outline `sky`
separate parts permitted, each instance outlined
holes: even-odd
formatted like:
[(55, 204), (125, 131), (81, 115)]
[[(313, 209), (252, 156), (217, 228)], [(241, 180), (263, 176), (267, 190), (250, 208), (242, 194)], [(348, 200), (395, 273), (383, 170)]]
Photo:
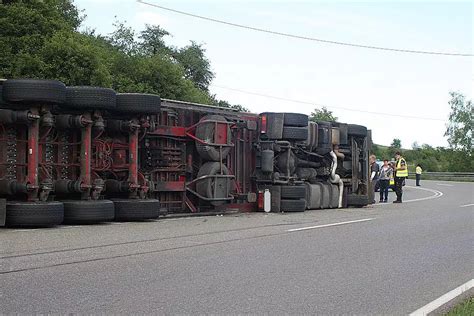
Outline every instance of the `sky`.
[[(267, 111), (309, 113), (324, 105), (336, 115), (339, 121), (367, 126), (372, 132), (374, 143), (389, 145), (395, 137), (401, 139), (403, 148), (410, 148), (414, 142), (436, 146), (448, 146), (444, 133), (450, 112), (449, 91), (459, 91), (469, 99), (473, 98), (474, 76), (474, 57), (441, 56), (382, 51), (328, 44), (284, 37), (226, 26), (185, 16), (151, 7), (133, 0), (75, 0), (74, 2), (87, 15), (82, 28), (91, 28), (104, 35), (113, 31), (113, 23), (117, 18), (140, 32), (147, 24), (160, 25), (173, 35), (166, 40), (169, 45), (184, 46), (192, 40), (203, 44), (216, 76), (209, 89), (220, 99), (244, 106), (256, 113)], [(474, 50), (474, 4), (469, 1), (399, 1), (395, 2), (379, 1), (356, 2), (352, 1), (239, 1), (146, 0), (151, 3), (199, 15), (270, 30), (329, 40), (402, 49), (466, 53), (472, 54)], [(242, 91), (306, 102), (299, 103), (249, 94)], [(401, 117), (396, 115), (420, 117), (416, 118)], [(367, 112), (387, 113), (382, 115)]]

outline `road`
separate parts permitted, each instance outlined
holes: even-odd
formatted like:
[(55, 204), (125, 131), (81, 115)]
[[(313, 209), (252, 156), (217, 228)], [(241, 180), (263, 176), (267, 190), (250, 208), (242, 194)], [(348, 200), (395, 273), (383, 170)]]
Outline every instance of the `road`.
[(309, 211), (304, 213), (264, 214), (260, 213), (158, 220), (144, 223), (122, 223), (86, 226), (63, 226), (58, 228), (29, 230), (15, 229), (0, 229), (0, 313), (87, 313), (224, 314), (235, 313), (302, 314), (408, 314), (474, 277), (474, 205), (474, 183), (423, 181), (423, 187), (417, 188), (408, 180), (403, 204), (382, 204), (359, 209)]

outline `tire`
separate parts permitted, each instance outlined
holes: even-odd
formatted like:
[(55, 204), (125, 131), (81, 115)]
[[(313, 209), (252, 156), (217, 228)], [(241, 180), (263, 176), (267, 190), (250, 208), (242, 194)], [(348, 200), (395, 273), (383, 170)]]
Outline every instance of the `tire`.
[(117, 199), (113, 201), (115, 209), (115, 220), (120, 221), (138, 221), (145, 220), (154, 219), (158, 218), (160, 209), (160, 204), (159, 200), (155, 199), (147, 199), (143, 200), (133, 199)]
[(364, 126), (352, 124), (348, 124), (347, 130), (347, 134), (350, 135), (360, 137), (366, 137), (367, 135), (367, 128)]
[(54, 105), (63, 104), (66, 100), (66, 86), (62, 82), (54, 80), (23, 79), (9, 79), (3, 83), (3, 100), (8, 103), (20, 104), (24, 106), (28, 106), (32, 104), (50, 104)]
[(262, 136), (265, 135), (265, 137), (269, 139), (278, 140), (282, 139), (283, 132), (284, 118), (284, 114), (282, 113), (265, 112), (260, 114), (260, 117), (265, 116), (266, 116), (266, 124), (267, 128), (265, 132), (266, 133), (261, 134)]
[(369, 200), (367, 195), (359, 195), (351, 193), (353, 194), (347, 194), (347, 205), (350, 206), (361, 207), (366, 206), (369, 204)]
[(308, 126), (308, 115), (297, 113), (284, 113), (284, 124), (285, 126), (304, 127)]
[(297, 186), (297, 185), (294, 186), (284, 185), (282, 186), (281, 187), (281, 198), (284, 199), (304, 199), (306, 196), (306, 187), (302, 185)]
[(296, 200), (290, 200), (282, 199), (281, 202), (281, 211), (286, 212), (304, 212), (306, 209), (306, 200), (302, 199)]
[(284, 126), (283, 129), (282, 139), (287, 140), (307, 140), (308, 136), (308, 127), (296, 127)]
[(58, 225), (62, 223), (64, 218), (64, 210), (63, 203), (59, 202), (30, 202), (8, 201), (6, 205), (6, 225), (9, 226), (36, 227), (45, 227)]
[(161, 99), (158, 95), (150, 94), (126, 93), (117, 94), (116, 105), (116, 110), (124, 113), (151, 114), (156, 114), (160, 113), (161, 107)]
[(271, 212), (276, 213), (280, 213), (281, 211), (281, 186), (275, 185), (270, 187), (271, 197)]
[(9, 106), (8, 105), (7, 102), (3, 100), (3, 85), (0, 84), (0, 108), (4, 108)]
[(114, 203), (109, 200), (70, 200), (68, 201), (63, 201), (64, 205), (64, 222), (70, 224), (84, 224), (104, 222), (110, 221), (114, 220), (115, 215), (114, 210)]
[[(220, 149), (215, 146), (207, 145), (196, 142), (196, 147), (197, 151), (202, 159), (206, 161), (220, 161)], [(206, 142), (210, 143), (214, 143), (215, 127), (215, 123), (205, 123), (197, 126), (195, 133), (196, 137)], [(219, 115), (210, 115), (203, 117), (200, 121), (210, 120), (222, 122), (228, 122), (225, 118)], [(222, 148), (222, 155), (223, 161), (227, 156), (232, 148), (227, 146)], [(230, 127), (227, 125), (227, 143), (230, 144), (231, 134)]]
[(85, 86), (73, 86), (71, 87), (67, 87), (66, 96), (66, 102), (63, 106), (74, 109), (96, 109), (101, 110), (116, 109), (116, 93), (113, 89), (97, 87)]
[[(215, 178), (208, 178), (201, 180), (196, 183), (196, 192), (201, 195), (207, 198), (220, 198), (229, 197), (231, 189), (231, 185), (225, 185), (226, 179), (219, 180)], [(208, 162), (201, 166), (197, 176), (198, 178), (207, 175), (215, 175), (220, 173), (221, 166), (219, 162)], [(226, 201), (210, 201), (211, 204), (216, 206), (224, 204)], [(222, 173), (226, 175), (230, 174), (227, 168), (224, 164), (222, 167)], [(214, 196), (214, 189), (217, 184), (217, 196)]]

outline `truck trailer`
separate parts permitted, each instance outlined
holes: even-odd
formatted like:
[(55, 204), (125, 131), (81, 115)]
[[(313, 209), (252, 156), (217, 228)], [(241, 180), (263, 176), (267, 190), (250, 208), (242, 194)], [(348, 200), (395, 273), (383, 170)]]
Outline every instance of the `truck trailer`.
[(181, 213), (220, 213), (228, 211), (302, 212), (310, 209), (360, 207), (367, 205), (369, 200), (368, 154), (371, 146), (371, 135), (365, 126), (335, 122), (311, 122), (305, 114), (268, 112), (257, 114), (241, 112), (228, 108), (164, 99), (152, 94), (134, 93), (118, 93), (108, 88), (84, 86), (67, 86), (56, 80), (22, 79), (0, 80), (0, 196), (4, 203), (0, 203), (0, 225), (41, 227), (65, 224), (97, 223), (111, 221), (130, 221), (155, 219), (162, 215)]

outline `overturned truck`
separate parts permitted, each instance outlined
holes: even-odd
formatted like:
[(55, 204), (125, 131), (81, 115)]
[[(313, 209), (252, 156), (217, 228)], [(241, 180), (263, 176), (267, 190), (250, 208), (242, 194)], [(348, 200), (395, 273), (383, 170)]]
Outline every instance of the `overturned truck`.
[(0, 82), (0, 193), (5, 205), (0, 208), (0, 223), (12, 226), (50, 226), (58, 224), (145, 220), (172, 213), (223, 212), (229, 210), (279, 212), (303, 211), (309, 209), (352, 207), (368, 205), (368, 153), (370, 146), (370, 133), (364, 126), (332, 122), (310, 122), (307, 115), (295, 113), (269, 113), (254, 114), (206, 105), (162, 99), (158, 95), (130, 93), (116, 93), (113, 89), (85, 86), (67, 87), (62, 83), (54, 80), (11, 79)]

